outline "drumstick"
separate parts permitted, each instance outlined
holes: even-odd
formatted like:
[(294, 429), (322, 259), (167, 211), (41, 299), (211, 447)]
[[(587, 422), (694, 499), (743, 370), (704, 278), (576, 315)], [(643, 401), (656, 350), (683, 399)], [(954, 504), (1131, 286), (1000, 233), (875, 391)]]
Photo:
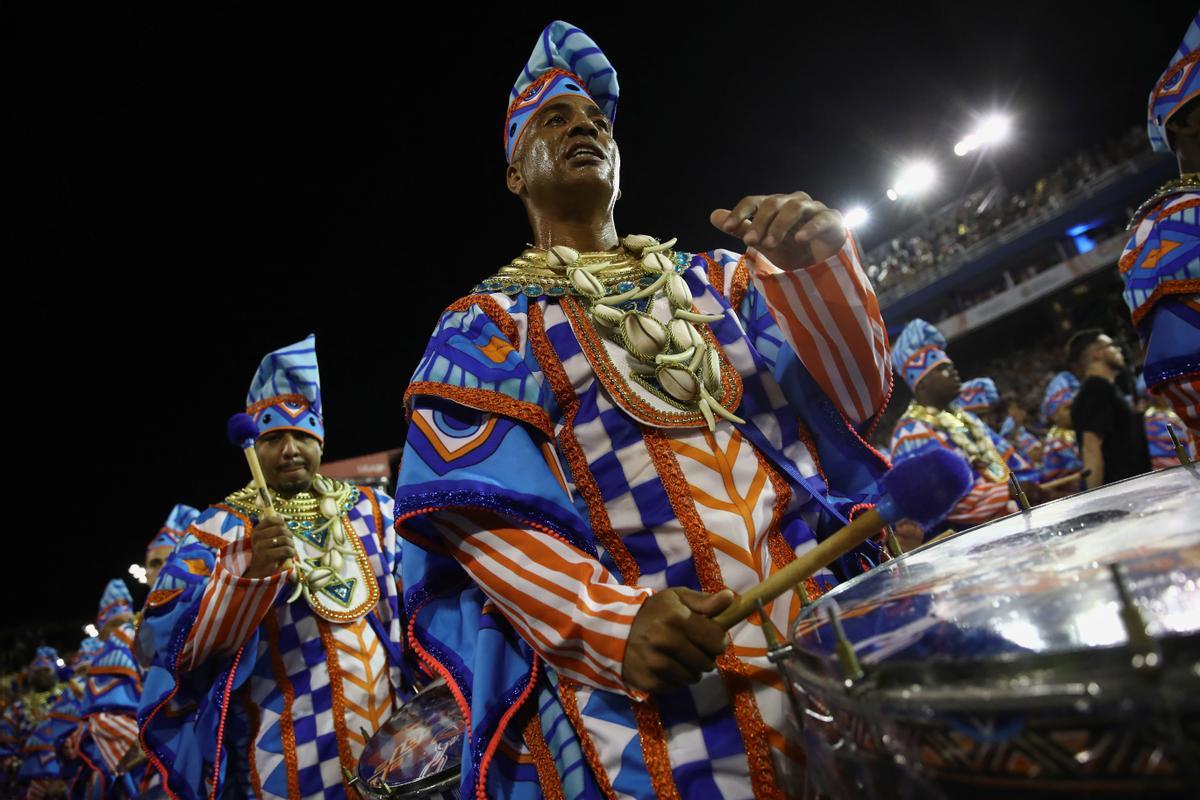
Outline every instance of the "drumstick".
[(1085, 478), (1090, 474), (1090, 470), (1085, 470), (1077, 472), (1043, 483), (1038, 484), (1038, 488), (1044, 491), (1056, 489), (1060, 487)]
[[(259, 434), (257, 423), (248, 414), (240, 413), (231, 416), (227, 424), (227, 432), (230, 442), (243, 450), (252, 475), (252, 481), (259, 495), (261, 504), (271, 513), (275, 512), (254, 444)], [(290, 557), (282, 565), (282, 570), (289, 571), (294, 567)]]
[(883, 526), (906, 518), (927, 529), (944, 517), (970, 489), (975, 477), (970, 466), (959, 454), (939, 447), (895, 466), (882, 477), (883, 494), (875, 507), (857, 518), (733, 601), (731, 605), (712, 619), (727, 630), (756, 611), (756, 602), (773, 600), (879, 531)]
[(258, 428), (252, 417), (244, 413), (232, 415), (227, 424), (227, 431), (230, 442), (242, 450), (247, 460), (252, 476), (252, 480), (259, 494), (262, 505), (270, 511), (274, 511), (273, 505), (254, 445), (259, 433)]

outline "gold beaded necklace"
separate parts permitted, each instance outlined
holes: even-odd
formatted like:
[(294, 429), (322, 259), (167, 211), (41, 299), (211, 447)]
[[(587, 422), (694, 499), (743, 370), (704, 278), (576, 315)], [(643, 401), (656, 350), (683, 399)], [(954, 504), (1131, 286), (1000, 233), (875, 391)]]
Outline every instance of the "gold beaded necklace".
[(1191, 191), (1200, 191), (1200, 173), (1184, 173), (1178, 178), (1167, 182), (1161, 186), (1153, 196), (1140, 205), (1133, 215), (1130, 222), (1125, 230), (1130, 230), (1138, 224), (1147, 213), (1151, 210), (1163, 199), (1171, 195)]

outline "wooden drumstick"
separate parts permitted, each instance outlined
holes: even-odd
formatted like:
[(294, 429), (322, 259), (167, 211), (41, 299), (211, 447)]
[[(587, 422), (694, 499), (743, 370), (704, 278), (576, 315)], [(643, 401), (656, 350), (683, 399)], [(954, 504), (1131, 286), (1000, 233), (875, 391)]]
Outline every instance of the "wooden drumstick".
[(712, 619), (727, 630), (756, 611), (758, 602), (768, 603), (881, 530), (884, 526), (902, 519), (910, 519), (926, 529), (945, 516), (970, 489), (974, 478), (970, 465), (958, 454), (940, 447), (901, 463), (883, 476), (883, 494), (876, 506), (860, 516), (733, 601), (730, 606)]
[(1079, 472), (1075, 472), (1047, 482), (1038, 484), (1039, 489), (1045, 491), (1054, 490), (1085, 478), (1090, 474), (1090, 470), (1084, 470)]
[[(253, 483), (259, 495), (261, 505), (267, 509), (269, 513), (274, 513), (274, 507), (255, 447), (255, 442), (259, 434), (257, 423), (248, 414), (240, 413), (232, 416), (227, 423), (227, 431), (230, 442), (242, 449), (251, 472)], [(289, 558), (282, 565), (282, 570), (289, 571), (293, 569), (293, 561)]]

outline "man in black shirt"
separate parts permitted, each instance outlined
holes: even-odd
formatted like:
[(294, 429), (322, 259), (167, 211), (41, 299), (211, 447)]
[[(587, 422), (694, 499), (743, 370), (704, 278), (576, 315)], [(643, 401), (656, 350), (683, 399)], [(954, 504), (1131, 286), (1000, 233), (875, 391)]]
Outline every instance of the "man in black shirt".
[(1144, 428), (1141, 421), (1113, 382), (1125, 366), (1123, 352), (1099, 328), (1077, 332), (1068, 343), (1068, 359), (1071, 369), (1083, 379), (1072, 404), (1071, 415), (1085, 469), (1090, 471), (1085, 483), (1089, 489), (1148, 472), (1151, 468)]

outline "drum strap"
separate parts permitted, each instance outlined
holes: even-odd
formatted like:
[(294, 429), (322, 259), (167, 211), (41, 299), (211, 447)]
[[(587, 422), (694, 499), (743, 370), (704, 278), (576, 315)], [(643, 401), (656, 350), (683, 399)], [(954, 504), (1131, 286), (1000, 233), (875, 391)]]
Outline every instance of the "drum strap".
[[(392, 641), (387, 627), (379, 615), (376, 607), (366, 614), (366, 618), (384, 648), (391, 666), (403, 669), (402, 651), (397, 643)], [(384, 587), (380, 586), (381, 595)]]
[(795, 485), (803, 489), (837, 521), (840, 526), (848, 525), (848, 519), (828, 500), (824, 486), (816, 487), (800, 473), (794, 462), (785, 455), (779, 448), (775, 447), (757, 427), (749, 423), (734, 425), (757, 448), (789, 476)]

